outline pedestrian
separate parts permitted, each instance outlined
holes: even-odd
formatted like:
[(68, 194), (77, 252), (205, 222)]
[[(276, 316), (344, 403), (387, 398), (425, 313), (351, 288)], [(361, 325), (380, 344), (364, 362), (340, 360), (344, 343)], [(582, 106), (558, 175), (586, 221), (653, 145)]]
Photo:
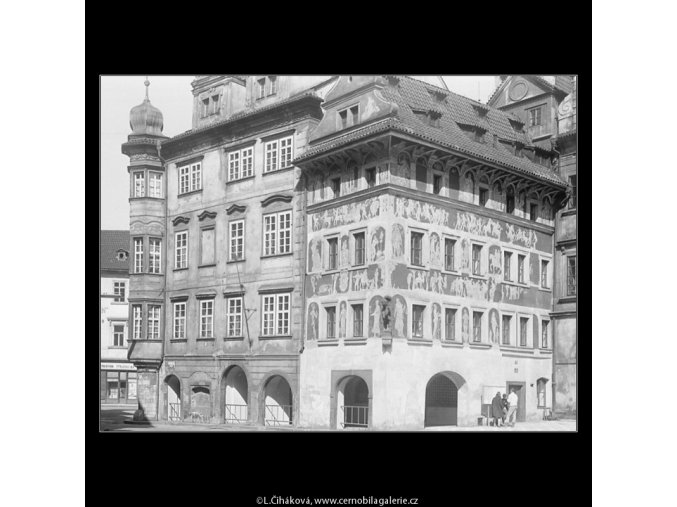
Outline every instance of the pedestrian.
[(507, 400), (509, 405), (507, 417), (508, 423), (509, 425), (514, 426), (516, 417), (516, 413), (518, 406), (518, 398), (515, 392), (515, 389), (513, 388), (508, 396)]
[(500, 392), (497, 392), (495, 397), (492, 400), (492, 406), (491, 410), (494, 426), (499, 426), (499, 419), (503, 419), (503, 406)]
[(504, 393), (502, 396), (502, 423), (505, 427), (506, 416), (507, 416), (509, 404), (507, 400), (507, 394)]

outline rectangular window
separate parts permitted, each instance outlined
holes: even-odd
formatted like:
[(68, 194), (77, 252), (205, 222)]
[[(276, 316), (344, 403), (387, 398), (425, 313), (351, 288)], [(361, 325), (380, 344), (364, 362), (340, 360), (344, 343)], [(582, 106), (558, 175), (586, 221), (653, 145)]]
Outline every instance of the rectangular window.
[(456, 240), (445, 238), (445, 269), (448, 271), (455, 271), (455, 250)]
[(531, 127), (541, 125), (542, 119), (542, 109), (543, 108), (540, 107), (529, 110), (529, 127)]
[(328, 340), (336, 337), (336, 307), (327, 307), (326, 309), (327, 335)]
[(485, 207), (487, 203), (488, 199), (488, 189), (484, 188), (480, 188), (479, 191), (479, 205), (483, 207)]
[(355, 265), (363, 265), (365, 262), (365, 233), (361, 232), (354, 235), (355, 249)]
[(270, 86), (270, 90), (269, 94), (271, 95), (277, 93), (277, 76), (269, 76)]
[(137, 340), (141, 339), (142, 331), (142, 305), (133, 305), (132, 308), (133, 332), (133, 339)]
[(175, 268), (178, 269), (186, 268), (188, 264), (187, 263), (187, 252), (188, 254), (187, 245), (187, 241), (188, 235), (187, 231), (186, 231), (176, 233), (175, 238)]
[(537, 221), (538, 215), (538, 205), (536, 204), (530, 204), (530, 210), (529, 217), (531, 221)]
[(134, 190), (133, 197), (145, 197), (145, 172), (133, 172), (134, 180)]
[(425, 306), (417, 305), (413, 305), (413, 309), (412, 314), (413, 314), (412, 323), (412, 336), (416, 338), (423, 338), (423, 322)]
[(280, 170), (291, 166), (291, 162), (293, 157), (292, 148), (292, 137), (288, 137), (286, 138), (280, 139), (280, 154), (279, 158), (280, 162)]
[(278, 141), (267, 142), (265, 146), (266, 156), (265, 172), (269, 172), (274, 171), (278, 169), (277, 165), (278, 149)]
[(374, 168), (370, 168), (365, 170), (365, 175), (367, 182), (367, 187), (370, 188), (374, 187), (376, 184), (376, 169)]
[(220, 95), (216, 95), (211, 97), (211, 109), (210, 114), (214, 114), (218, 113), (219, 109)]
[(241, 150), (240, 154), (241, 170), (241, 177), (244, 178), (249, 177), (253, 175), (253, 147), (249, 147)]
[(502, 318), (502, 344), (506, 345), (510, 345), (510, 341), (511, 339), (510, 335), (511, 323), (511, 316), (504, 315)]
[(183, 194), (190, 191), (190, 166), (185, 166), (180, 168), (179, 169), (179, 194)]
[(473, 312), (473, 342), (481, 342), (482, 334), (482, 312)]
[(328, 240), (329, 257), (328, 262), (328, 269), (333, 270), (337, 269), (338, 265), (338, 238), (332, 238)]
[(353, 312), (353, 337), (363, 337), (363, 304), (357, 304), (352, 306)]
[(291, 294), (278, 294), (263, 297), (263, 320), (262, 327), (264, 336), (285, 335), (289, 335), (290, 307)]
[(143, 273), (143, 260), (144, 255), (143, 248), (143, 238), (134, 238), (134, 273)]
[(113, 325), (113, 346), (118, 347), (124, 347), (124, 325)]
[(201, 109), (201, 117), (205, 117), (209, 115), (209, 98), (206, 98), (202, 100)]
[(481, 275), (481, 259), (482, 245), (472, 245), (472, 271), (474, 275)]
[(293, 138), (292, 136), (281, 139), (267, 142), (265, 145), (266, 160), (264, 173), (270, 172), (291, 166), (293, 151)]
[(239, 221), (230, 222), (230, 261), (241, 260), (244, 258), (244, 220), (237, 220)]
[(456, 313), (456, 309), (447, 308), (445, 311), (445, 339), (449, 341), (455, 341), (455, 331)]
[(545, 260), (541, 260), (541, 287), (544, 288), (549, 288), (548, 279), (548, 272), (549, 262)]
[(211, 265), (215, 264), (215, 231), (214, 227), (210, 227), (201, 229), (201, 243), (200, 247), (201, 255), (201, 265)]
[(523, 255), (518, 255), (518, 282), (521, 283), (525, 283), (524, 278), (525, 272), (524, 274), (525, 256)]
[(355, 125), (359, 123), (359, 108), (357, 105), (350, 108), (350, 113), (351, 117), (352, 125)]
[(282, 254), (291, 252), (291, 211), (287, 211), (273, 214), (264, 215), (264, 255), (271, 255)]
[(114, 302), (125, 302), (126, 282), (121, 282), (115, 281), (113, 285)]
[(333, 197), (336, 198), (340, 196), (341, 190), (341, 179), (339, 178), (335, 178), (331, 180), (331, 184), (333, 193)]
[(155, 172), (149, 172), (149, 196), (153, 198), (162, 198), (162, 174)]
[(230, 152), (228, 157), (229, 161), (229, 178), (228, 176), (229, 181), (233, 181), (239, 179), (240, 179), (240, 151)]
[(528, 318), (520, 317), (520, 341), (519, 345), (522, 347), (526, 347), (527, 345), (528, 319), (529, 320)]
[(157, 238), (149, 238), (149, 273), (158, 274), (161, 272), (161, 239)]
[(509, 281), (511, 281), (511, 271), (512, 253), (510, 252), (505, 251), (504, 254), (504, 280)]
[(237, 337), (242, 336), (242, 317), (243, 297), (235, 297), (227, 299), (227, 337)]
[(214, 300), (201, 300), (200, 303), (200, 330), (199, 334), (200, 338), (213, 338), (213, 320)]
[(572, 187), (572, 193), (568, 204), (568, 208), (571, 209), (575, 209), (577, 205), (577, 198), (576, 194), (577, 188), (577, 176), (575, 175), (571, 175), (573, 176), (569, 176), (569, 183)]
[(545, 320), (542, 320), (541, 346), (541, 348), (546, 349), (547, 349), (549, 345), (548, 334), (549, 325), (549, 321)]
[(179, 303), (174, 303), (174, 326), (173, 339), (186, 339), (185, 329), (186, 330), (186, 302), (181, 302)]
[(258, 98), (260, 99), (265, 97), (265, 89), (266, 79), (262, 78), (257, 81), (258, 89)]
[(577, 269), (576, 262), (576, 256), (568, 256), (567, 259), (567, 296), (576, 296), (576, 273)]
[(423, 234), (419, 233), (411, 232), (411, 263), (414, 265), (422, 266), (422, 250)]
[(147, 326), (147, 339), (154, 340), (159, 340), (160, 338), (159, 332), (160, 326), (160, 305), (148, 305)]
[(441, 190), (442, 182), (442, 176), (440, 175), (434, 175), (433, 178), (433, 193), (435, 194), (439, 194)]
[(191, 165), (191, 188), (190, 186), (191, 191), (195, 191), (201, 189), (201, 165), (202, 164), (199, 163)]

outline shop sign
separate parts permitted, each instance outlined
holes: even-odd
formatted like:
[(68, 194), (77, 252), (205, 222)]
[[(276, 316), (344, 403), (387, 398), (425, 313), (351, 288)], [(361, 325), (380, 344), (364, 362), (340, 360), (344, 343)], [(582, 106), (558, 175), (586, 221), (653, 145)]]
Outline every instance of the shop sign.
[(101, 370), (126, 370), (137, 371), (134, 365), (130, 363), (107, 363), (101, 362)]

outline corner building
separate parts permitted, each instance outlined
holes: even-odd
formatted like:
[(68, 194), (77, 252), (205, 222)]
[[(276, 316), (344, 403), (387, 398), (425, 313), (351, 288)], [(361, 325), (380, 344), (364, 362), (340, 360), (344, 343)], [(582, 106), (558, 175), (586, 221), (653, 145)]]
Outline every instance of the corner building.
[[(322, 90), (332, 81), (326, 77), (246, 76), (197, 76), (193, 83), (193, 129), (170, 139), (157, 137), (162, 129), (161, 114), (150, 111), (149, 101), (132, 110), (132, 134), (122, 150), (131, 155), (131, 202), (132, 270), (130, 286), (130, 320), (134, 327), (129, 356), (139, 370), (139, 405), (147, 419), (283, 426), (295, 425), (298, 419), (299, 363), (304, 310), (303, 285), (305, 258), (305, 194), (298, 189), (301, 172), (291, 161), (305, 150), (310, 131), (320, 121)], [(152, 131), (156, 136), (143, 153), (131, 149)], [(139, 107), (143, 107), (144, 120), (135, 122)]]
[(403, 76), (341, 76), (325, 96), (322, 119), (310, 135), (307, 147), (294, 163), (302, 169), (307, 208), (304, 350), (300, 357), (300, 425), (306, 427), (408, 430), (440, 425), (475, 425), (496, 393), (515, 388), (520, 398), (517, 421), (540, 419), (545, 408), (552, 407), (551, 387), (553, 368), (552, 334), (554, 218), (571, 189), (555, 170), (557, 154), (547, 146), (534, 145), (520, 117), (497, 110), (421, 80)]

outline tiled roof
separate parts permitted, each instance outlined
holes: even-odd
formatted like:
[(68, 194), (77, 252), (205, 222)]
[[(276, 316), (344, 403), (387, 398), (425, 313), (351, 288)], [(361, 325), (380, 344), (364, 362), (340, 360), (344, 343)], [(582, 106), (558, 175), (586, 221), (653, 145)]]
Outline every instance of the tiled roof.
[[(321, 153), (382, 131), (390, 129), (400, 131), (484, 160), (508, 167), (522, 173), (562, 185), (567, 184), (561, 177), (548, 168), (532, 162), (528, 158), (517, 157), (500, 142), (495, 147), (491, 136), (495, 134), (500, 138), (521, 142), (527, 146), (532, 145), (526, 133), (515, 132), (509, 120), (514, 117), (490, 106), (485, 116), (480, 117), (472, 106), (477, 102), (449, 91), (443, 90), (448, 96), (444, 103), (436, 102), (429, 92), (435, 86), (404, 76), (398, 76), (400, 81), (398, 87), (385, 87), (381, 92), (384, 99), (396, 103), (399, 107), (396, 118), (389, 118), (311, 146), (307, 151), (295, 160), (301, 161)], [(434, 127), (420, 121), (412, 110), (412, 103), (415, 109), (434, 109), (441, 108), (444, 112), (439, 121), (440, 127)], [(488, 131), (485, 143), (476, 142), (460, 129), (457, 122), (480, 126)]]
[[(100, 270), (122, 270), (127, 271), (129, 268), (129, 259), (130, 237), (129, 231), (117, 230), (102, 230), (100, 233)], [(117, 255), (119, 250), (123, 250), (128, 253), (127, 259), (123, 261), (118, 260)]]
[(170, 143), (174, 141), (179, 140), (194, 134), (202, 132), (235, 122), (244, 118), (249, 117), (296, 102), (306, 98), (314, 98), (319, 101), (323, 100), (317, 94), (308, 90), (283, 100), (274, 102), (268, 105), (262, 107), (245, 109), (223, 120), (181, 133), (164, 142), (163, 144)]

